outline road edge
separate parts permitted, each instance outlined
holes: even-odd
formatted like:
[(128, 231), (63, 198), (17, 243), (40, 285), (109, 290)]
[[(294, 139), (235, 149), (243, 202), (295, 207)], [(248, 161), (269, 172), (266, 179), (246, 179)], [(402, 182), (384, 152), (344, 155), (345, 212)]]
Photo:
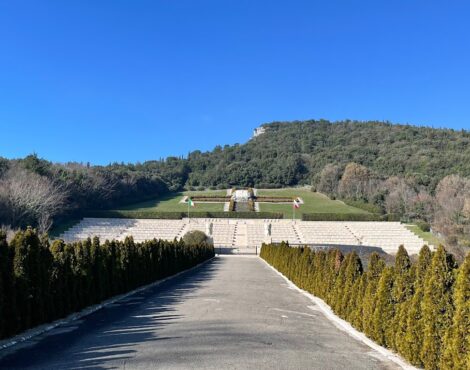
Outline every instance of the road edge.
[(194, 266), (162, 279), (140, 287), (128, 292), (108, 299), (96, 305), (86, 307), (81, 311), (73, 313), (64, 318), (29, 329), (13, 337), (5, 339), (0, 341), (0, 358), (8, 355), (7, 350), (13, 350), (15, 346), (23, 344), (27, 341), (46, 333), (62, 325), (68, 324), (74, 321), (90, 315), (108, 306), (135, 294), (159, 285), (183, 274), (196, 269), (213, 260), (217, 256), (214, 256), (207, 260)]
[[(321, 299), (304, 290), (303, 290), (298, 287), (284, 275), (277, 270), (261, 257), (258, 258), (265, 263), (265, 264), (286, 281), (290, 288), (297, 291), (306, 297), (318, 306), (319, 309), (327, 319), (333, 323), (337, 328), (346, 333), (356, 340), (366, 345), (374, 350), (387, 359), (393, 362), (405, 370), (420, 370), (420, 369), (410, 364), (404, 359), (396, 353), (376, 343), (361, 332), (356, 329), (348, 322), (342, 319), (335, 314), (329, 305)], [(309, 306), (308, 309), (317, 310)]]

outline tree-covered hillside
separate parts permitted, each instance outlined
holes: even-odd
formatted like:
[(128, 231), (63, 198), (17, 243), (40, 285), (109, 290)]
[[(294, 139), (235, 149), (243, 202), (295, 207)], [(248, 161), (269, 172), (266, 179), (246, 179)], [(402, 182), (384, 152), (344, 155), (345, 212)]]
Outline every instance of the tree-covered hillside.
[(451, 174), (470, 175), (470, 132), (376, 122), (341, 121), (332, 123), (324, 120), (313, 121), (277, 122), (264, 125), (266, 132), (244, 144), (214, 148), (213, 152), (202, 153), (197, 151), (190, 154), (188, 163), (189, 173), (188, 185), (217, 185), (221, 183), (227, 183), (251, 186), (261, 185), (284, 186), (300, 184), (309, 184), (317, 178), (321, 170), (328, 164), (337, 164), (343, 166), (351, 162), (362, 164), (383, 177), (397, 175), (415, 178), (418, 183), (433, 189), (444, 176)]

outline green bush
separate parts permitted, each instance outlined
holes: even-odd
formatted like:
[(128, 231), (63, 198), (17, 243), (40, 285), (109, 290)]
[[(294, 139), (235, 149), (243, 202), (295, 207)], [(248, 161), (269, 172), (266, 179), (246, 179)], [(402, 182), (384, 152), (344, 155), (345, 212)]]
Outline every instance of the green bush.
[(422, 221), (420, 221), (416, 223), (419, 228), (424, 232), (429, 232), (431, 228), (430, 224), (428, 222)]
[(193, 230), (188, 232), (183, 236), (183, 240), (186, 245), (195, 246), (207, 244), (208, 245), (213, 245), (213, 243), (211, 239), (203, 232), (199, 230)]
[(381, 216), (383, 222), (384, 221), (397, 222), (401, 221), (401, 216), (398, 214), (392, 213), (394, 214), (386, 214)]

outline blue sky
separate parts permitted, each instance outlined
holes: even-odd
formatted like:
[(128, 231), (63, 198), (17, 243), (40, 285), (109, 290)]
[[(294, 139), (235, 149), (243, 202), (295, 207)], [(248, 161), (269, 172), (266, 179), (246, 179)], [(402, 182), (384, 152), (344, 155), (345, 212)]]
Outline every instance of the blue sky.
[(214, 146), (246, 141), (255, 127), (264, 122), (315, 118), (364, 120), (373, 119), (470, 130), (470, 1), (334, 1), (180, 0), (46, 1), (0, 0), (0, 156), (11, 158), (34, 152), (53, 161), (79, 161), (105, 164), (113, 161), (136, 162), (173, 155), (184, 155), (194, 149), (211, 150)]

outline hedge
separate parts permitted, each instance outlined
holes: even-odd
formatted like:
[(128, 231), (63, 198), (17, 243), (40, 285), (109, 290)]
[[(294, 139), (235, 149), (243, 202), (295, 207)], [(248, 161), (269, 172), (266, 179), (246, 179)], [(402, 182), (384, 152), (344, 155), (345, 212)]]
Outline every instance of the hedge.
[(55, 320), (116, 295), (121, 294), (192, 267), (214, 256), (214, 249), (211, 244), (188, 245), (181, 241), (171, 241), (153, 240), (135, 244), (131, 236), (122, 241), (107, 241), (101, 244), (98, 238), (66, 244), (61, 240), (57, 240), (50, 245), (47, 236), (39, 236), (35, 230), (29, 228), (25, 231), (19, 231), (8, 244), (5, 232), (0, 231), (0, 338), (9, 337), (35, 326)]
[(223, 196), (191, 196), (190, 198), (194, 201), (198, 201), (202, 202), (206, 201), (213, 202), (225, 202), (230, 201), (231, 197)]
[(381, 216), (376, 214), (348, 213), (302, 213), (302, 221), (382, 221), (385, 219)]
[(187, 217), (187, 212), (171, 212), (149, 211), (144, 211), (122, 210), (98, 210), (96, 211), (89, 211), (84, 213), (83, 217), (109, 218), (125, 218), (148, 219), (182, 219), (183, 217)]
[[(273, 212), (194, 212), (190, 214), (190, 218), (233, 218), (254, 219), (281, 219), (284, 217), (283, 213)], [(188, 215), (186, 213), (185, 217)]]
[[(170, 212), (148, 211), (113, 210), (108, 210), (106, 211), (91, 211), (84, 214), (83, 217), (110, 218), (125, 218), (148, 219), (181, 219), (188, 216), (187, 212)], [(282, 219), (284, 214), (277, 212), (236, 212), (208, 211), (202, 212), (196, 211), (189, 214), (190, 218), (242, 218), (265, 219)]]
[(427, 246), (422, 247), (417, 263), (412, 263), (404, 247), (400, 246), (396, 255), (394, 266), (387, 266), (381, 257), (376, 253), (370, 254), (367, 272), (363, 270), (362, 262), (355, 251), (344, 256), (336, 249), (314, 251), (308, 248), (294, 248), (283, 242), (281, 245), (262, 245), (260, 256), (299, 287), (323, 299), (337, 315), (378, 343), (399, 353), (413, 364), (428, 369), (470, 369), (470, 253), (466, 257), (464, 263), (458, 268), (452, 256), (448, 254), (441, 245), (433, 254)]
[(257, 202), (274, 203), (281, 203), (279, 202), (288, 203), (292, 203), (295, 198), (296, 197), (282, 197), (262, 196), (257, 196), (256, 199)]

